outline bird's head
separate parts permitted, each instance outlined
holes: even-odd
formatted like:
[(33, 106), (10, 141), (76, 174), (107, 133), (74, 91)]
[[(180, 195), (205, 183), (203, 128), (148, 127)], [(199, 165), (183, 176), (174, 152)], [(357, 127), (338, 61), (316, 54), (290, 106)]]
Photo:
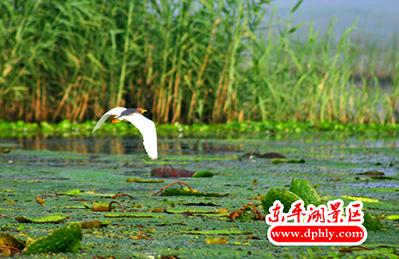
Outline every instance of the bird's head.
[(143, 108), (139, 107), (137, 109), (136, 107), (136, 112), (137, 112), (141, 114), (145, 114), (143, 113), (147, 112), (147, 110)]

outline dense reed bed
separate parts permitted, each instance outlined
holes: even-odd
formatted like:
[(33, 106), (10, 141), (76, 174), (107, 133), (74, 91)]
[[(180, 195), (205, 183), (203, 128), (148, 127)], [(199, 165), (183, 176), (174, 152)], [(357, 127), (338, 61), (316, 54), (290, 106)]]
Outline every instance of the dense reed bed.
[[(213, 123), (250, 120), (275, 121), (305, 121), (317, 124), (329, 121), (344, 123), (395, 123), (399, 118), (399, 73), (398, 53), (395, 46), (383, 52), (375, 46), (359, 46), (352, 41), (351, 27), (343, 34), (338, 42), (332, 32), (320, 36), (310, 28), (307, 41), (295, 41), (293, 37), (296, 28), (293, 24), (279, 30), (278, 34), (273, 26), (263, 26), (270, 17), (268, 0), (238, 1), (193, 1), (189, 0), (97, 1), (74, 0), (68, 1), (32, 0), (20, 1), (0, 1), (0, 118), (8, 120), (43, 121), (56, 121), (63, 120), (80, 121), (97, 118), (108, 108), (119, 105), (132, 107), (141, 106), (148, 108), (151, 117), (160, 123), (189, 123), (200, 122)], [(381, 87), (381, 78), (388, 85)]]

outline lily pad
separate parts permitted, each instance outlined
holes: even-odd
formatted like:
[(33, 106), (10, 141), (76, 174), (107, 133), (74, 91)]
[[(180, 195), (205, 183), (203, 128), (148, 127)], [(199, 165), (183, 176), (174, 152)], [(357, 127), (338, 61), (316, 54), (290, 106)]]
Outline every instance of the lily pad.
[(85, 221), (80, 223), (82, 228), (82, 229), (86, 229), (99, 228), (109, 225), (109, 222), (103, 222), (99, 220), (92, 220), (90, 221)]
[(241, 221), (256, 220), (264, 220), (264, 217), (260, 211), (259, 211), (254, 203), (250, 202), (239, 209), (230, 213), (228, 217), (233, 221), (237, 220)]
[(182, 188), (169, 188), (165, 190), (161, 193), (161, 196), (189, 196), (208, 197), (224, 197), (229, 195), (226, 193), (221, 193), (205, 192), (201, 192), (195, 189), (187, 188), (188, 187), (184, 187)]
[(385, 219), (393, 221), (399, 221), (399, 214), (392, 214), (394, 215), (389, 215), (385, 217)]
[(144, 183), (161, 183), (165, 181), (166, 180), (160, 179), (151, 179), (135, 178), (129, 178), (125, 181), (129, 182)]
[(52, 214), (54, 215), (50, 215), (39, 217), (33, 217), (19, 216), (15, 217), (16, 220), (21, 223), (60, 223), (69, 218), (69, 216), (61, 214)]
[(370, 203), (379, 203), (380, 201), (378, 199), (366, 197), (354, 196), (343, 195), (342, 197), (341, 195), (342, 198), (352, 200), (365, 202)]
[(163, 218), (164, 216), (159, 214), (159, 213), (140, 212), (139, 212), (112, 212), (114, 213), (110, 213), (104, 214), (105, 217), (112, 218)]
[(182, 233), (189, 234), (208, 235), (243, 235), (252, 234), (252, 232), (243, 230), (235, 229), (214, 229), (210, 230), (196, 230), (186, 231)]
[(273, 159), (284, 159), (285, 157), (285, 156), (279, 153), (275, 152), (262, 153), (254, 152), (248, 152), (240, 157), (240, 159), (249, 159), (256, 158)]
[(57, 195), (62, 195), (73, 196), (77, 196), (82, 194), (81, 190), (79, 189), (71, 189), (69, 190), (68, 190), (64, 192), (57, 192)]
[(195, 172), (192, 177), (197, 178), (201, 178), (212, 177), (215, 175), (211, 172), (207, 171), (198, 171), (200, 172)]
[(205, 239), (205, 243), (209, 245), (210, 244), (227, 244), (228, 242), (228, 240), (226, 238), (222, 237), (209, 237)]

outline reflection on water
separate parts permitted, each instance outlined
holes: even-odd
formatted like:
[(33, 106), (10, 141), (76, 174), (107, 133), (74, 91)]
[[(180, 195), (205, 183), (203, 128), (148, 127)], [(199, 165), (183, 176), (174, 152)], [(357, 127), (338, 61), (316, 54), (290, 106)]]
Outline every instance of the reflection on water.
[[(2, 144), (7, 143), (7, 145), (13, 146), (20, 149), (37, 150), (67, 151), (87, 154), (88, 153), (126, 154), (141, 152), (145, 152), (141, 139), (136, 137), (84, 137), (62, 138), (57, 137), (53, 138), (46, 138), (42, 136), (35, 136), (31, 138), (7, 139), (0, 140)], [(176, 139), (171, 140), (163, 139), (158, 140), (158, 148), (160, 153), (177, 154), (210, 153), (211, 152), (225, 153), (243, 150), (242, 149), (242, 144), (237, 143), (233, 144), (215, 140), (197, 139), (186, 139), (182, 140)]]

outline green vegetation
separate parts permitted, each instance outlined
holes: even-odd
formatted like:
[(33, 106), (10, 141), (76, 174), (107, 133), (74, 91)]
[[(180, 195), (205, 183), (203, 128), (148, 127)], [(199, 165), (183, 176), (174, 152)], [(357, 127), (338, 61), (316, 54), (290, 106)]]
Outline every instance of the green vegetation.
[[(215, 150), (193, 151), (189, 153), (163, 153), (170, 165), (184, 161), (186, 170), (216, 172), (213, 178), (185, 178), (184, 182), (203, 193), (212, 194), (228, 194), (228, 196), (163, 196), (154, 194), (172, 183), (177, 179), (153, 177), (150, 172), (159, 165), (142, 163), (146, 154), (136, 153), (116, 155), (36, 150), (22, 150), (14, 147), (9, 153), (0, 153), (0, 216), (0, 231), (16, 238), (12, 239), (0, 234), (0, 254), (17, 256), (22, 252), (20, 243), (29, 245), (31, 239), (42, 240), (58, 226), (50, 223), (26, 223), (15, 221), (16, 217), (23, 215), (30, 218), (59, 214), (68, 215), (63, 224), (77, 223), (83, 228), (80, 249), (75, 253), (45, 254), (50, 257), (112, 257), (119, 258), (152, 256), (156, 258), (171, 256), (182, 258), (226, 257), (231, 258), (247, 258), (249, 251), (254, 258), (269, 258), (277, 254), (281, 257), (302, 257), (307, 258), (356, 256), (361, 257), (395, 257), (399, 246), (397, 217), (399, 202), (397, 198), (399, 187), (397, 137), (374, 141), (352, 138), (348, 146), (348, 139), (341, 141), (324, 140), (300, 141), (218, 140), (214, 142)], [(288, 191), (292, 179), (308, 179), (312, 186), (317, 186), (317, 192), (322, 198), (322, 203), (342, 197), (346, 204), (355, 200), (363, 201), (368, 236), (366, 242), (356, 247), (329, 246), (311, 247), (282, 247), (271, 244), (267, 239), (267, 224), (259, 216), (265, 216), (268, 205), (262, 204), (261, 196), (281, 186), (275, 197), (281, 200), (281, 194), (292, 193)], [(272, 151), (290, 158), (304, 157), (306, 163), (273, 164), (271, 159), (239, 159), (243, 153), (256, 151), (261, 154)], [(393, 179), (375, 179), (357, 174), (373, 170), (382, 172)], [(149, 179), (163, 179), (164, 183), (128, 182), (128, 178)], [(240, 147), (225, 154), (225, 149), (215, 151), (221, 147), (228, 146), (238, 142)], [(91, 209), (94, 202), (104, 204), (107, 209), (103, 212)], [(168, 140), (171, 144), (182, 143), (189, 147), (193, 140)], [(38, 195), (46, 200), (44, 206), (37, 202)], [(92, 141), (83, 139), (80, 143), (84, 145), (92, 145)], [(300, 189), (308, 184), (295, 181)], [(2, 140), (0, 146), (11, 144), (8, 140)], [(107, 211), (112, 202), (112, 211)]]
[(265, 213), (269, 213), (269, 209), (273, 204), (275, 200), (280, 200), (280, 201), (284, 207), (283, 211), (287, 213), (290, 209), (291, 208), (291, 204), (296, 201), (302, 199), (298, 195), (288, 190), (281, 188), (271, 188), (264, 197), (261, 198), (263, 208)]
[[(373, 44), (360, 46), (351, 39), (351, 27), (337, 41), (332, 29), (324, 36), (320, 36), (310, 27), (306, 42), (297, 42), (293, 36), (298, 26), (289, 24), (278, 33), (273, 29), (272, 17), (265, 31), (260, 28), (269, 7), (268, 0), (246, 1), (175, 1), (171, 0), (155, 1), (75, 1), (27, 0), (26, 1), (0, 1), (0, 107), (2, 119), (32, 121), (57, 121), (61, 120), (80, 121), (97, 119), (107, 109), (114, 106), (142, 106), (149, 109), (154, 120), (160, 123), (183, 123), (210, 122), (214, 123), (251, 120), (266, 121), (305, 121), (320, 125), (327, 121), (356, 124), (371, 123), (393, 124), (398, 121), (399, 85), (398, 46), (383, 51)], [(379, 84), (383, 79), (391, 86), (384, 88)]]
[(47, 236), (43, 238), (37, 240), (27, 245), (26, 250), (27, 254), (52, 253), (71, 252), (77, 252), (80, 246), (80, 243), (82, 239), (82, 231), (80, 223), (70, 223), (65, 226), (58, 229), (53, 232)]
[[(274, 122), (235, 122), (220, 124), (201, 124), (183, 125), (178, 123), (172, 124), (162, 124), (157, 126), (157, 132), (160, 137), (200, 137), (216, 137), (227, 138), (231, 137), (250, 138), (259, 135), (263, 137), (270, 136), (282, 135), (286, 134), (299, 136), (306, 132), (311, 133), (325, 132), (359, 136), (366, 135), (373, 136), (371, 135), (397, 136), (399, 132), (399, 124), (391, 125), (369, 124), (347, 124), (327, 122), (321, 124), (317, 124), (300, 122), (283, 122), (275, 123)], [(0, 138), (12, 137), (37, 136), (35, 135), (71, 137), (72, 136), (93, 136), (92, 131), (95, 125), (95, 121), (89, 121), (82, 123), (75, 123), (65, 120), (59, 123), (47, 123), (49, 122), (32, 123), (20, 121), (16, 122), (0, 121)], [(116, 124), (106, 123), (94, 135), (137, 136), (141, 135), (135, 127), (128, 123), (120, 123)], [(8, 151), (5, 148), (4, 153)]]
[(289, 190), (299, 196), (304, 201), (304, 205), (305, 207), (310, 204), (317, 206), (321, 203), (321, 199), (317, 192), (316, 191), (307, 180), (303, 179), (301, 179), (293, 178), (290, 185), (290, 189)]

